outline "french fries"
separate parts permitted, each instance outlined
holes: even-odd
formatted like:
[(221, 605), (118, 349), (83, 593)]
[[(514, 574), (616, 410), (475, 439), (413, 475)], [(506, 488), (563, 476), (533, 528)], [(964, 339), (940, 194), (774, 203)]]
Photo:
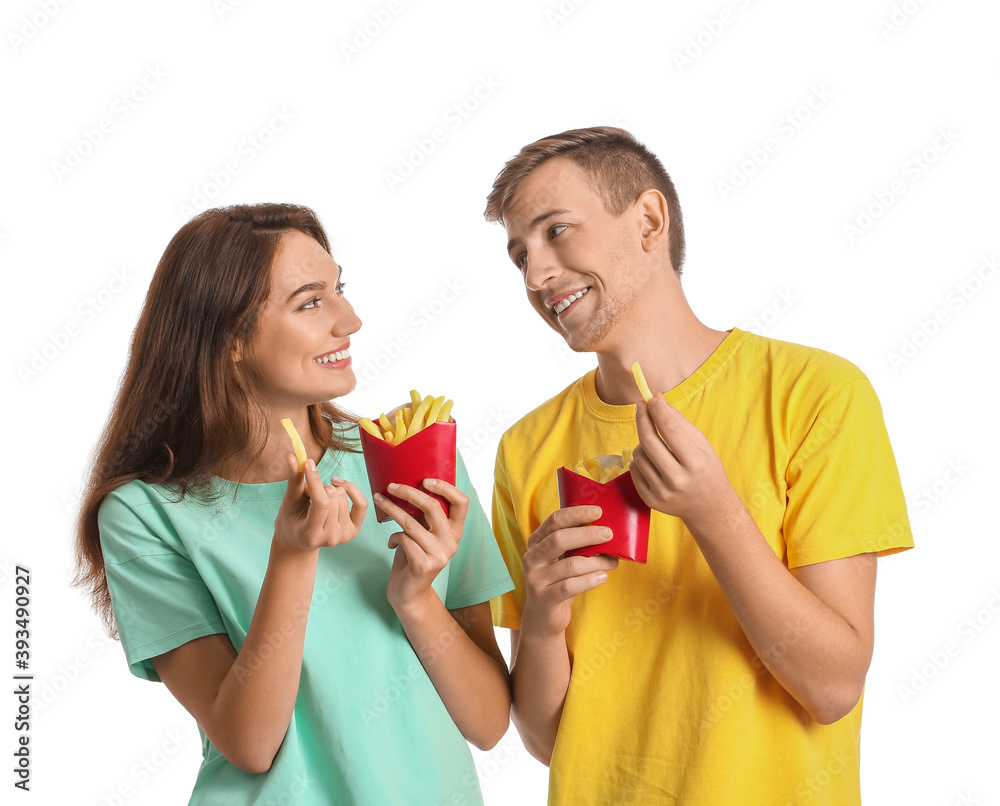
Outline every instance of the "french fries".
[(639, 390), (645, 402), (649, 402), (653, 395), (650, 390), (638, 361), (636, 361), (632, 366), (632, 371), (636, 381)]
[(280, 421), (291, 439), (294, 452), (297, 460), (299, 473), (303, 473), (305, 468), (307, 457), (304, 445), (295, 427), (290, 419), (285, 418)]
[(359, 425), (371, 435), (396, 446), (409, 437), (423, 430), (435, 422), (452, 422), (451, 413), (453, 401), (442, 396), (436, 398), (432, 396), (423, 397), (415, 390), (410, 391), (410, 404), (395, 411), (393, 423), (384, 412), (376, 421), (366, 418), (359, 419)]
[(584, 476), (600, 483), (606, 483), (628, 471), (632, 455), (632, 448), (623, 448), (621, 452), (620, 465), (616, 457), (605, 463), (602, 469), (602, 462), (596, 458), (581, 459), (574, 468), (575, 473)]

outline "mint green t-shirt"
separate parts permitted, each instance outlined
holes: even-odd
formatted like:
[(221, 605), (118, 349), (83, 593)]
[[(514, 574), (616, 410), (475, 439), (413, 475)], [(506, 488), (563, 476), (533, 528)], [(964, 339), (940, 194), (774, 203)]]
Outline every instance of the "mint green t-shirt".
[[(386, 545), (390, 534), (400, 529), (393, 520), (379, 525), (371, 506), (358, 536), (344, 545), (321, 549), (305, 639), (300, 687), (288, 731), (268, 773), (250, 774), (229, 763), (202, 733), (203, 757), (190, 805), (240, 804), (460, 806), (483, 803), (470, 750), (430, 681), (386, 598), (393, 553)], [(268, 562), (273, 526), (286, 487), (285, 481), (241, 486), (219, 479), (222, 494), (215, 503), (201, 503), (190, 497), (176, 503), (177, 496), (159, 486), (133, 481), (112, 492), (100, 506), (99, 525), (115, 619), (131, 671), (142, 679), (159, 680), (149, 660), (198, 637), (225, 632), (238, 652), (247, 635)], [(459, 455), (456, 483), (471, 499), (459, 549), (432, 585), (449, 610), (488, 601), (513, 587), (477, 495)], [(334, 476), (350, 479), (372, 501), (362, 455), (330, 450), (317, 466), (324, 481)], [(268, 651), (281, 652), (281, 635), (276, 635)]]

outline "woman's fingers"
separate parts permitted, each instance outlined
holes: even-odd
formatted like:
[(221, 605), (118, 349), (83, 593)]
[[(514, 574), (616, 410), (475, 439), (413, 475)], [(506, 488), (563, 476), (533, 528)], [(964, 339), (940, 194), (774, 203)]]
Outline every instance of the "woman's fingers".
[[(428, 478), (423, 481), (424, 487), (435, 494), (445, 498), (449, 503), (449, 514), (446, 520), (450, 523), (454, 534), (461, 535), (469, 505), (469, 496), (453, 485), (441, 479)], [(438, 513), (443, 516), (443, 511), (438, 505)]]
[(360, 530), (363, 521), (366, 515), (369, 504), (368, 500), (354, 483), (347, 480), (336, 478), (331, 478), (331, 484), (338, 488), (344, 490), (352, 503), (349, 515), (349, 519), (355, 530)]

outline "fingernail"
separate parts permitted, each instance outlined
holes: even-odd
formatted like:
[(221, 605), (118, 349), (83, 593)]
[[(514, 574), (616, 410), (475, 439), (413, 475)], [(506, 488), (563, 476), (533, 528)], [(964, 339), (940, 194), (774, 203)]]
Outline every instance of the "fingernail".
[(340, 478), (336, 477), (331, 477), (331, 482), (338, 483), (343, 483), (344, 480)]
[(397, 490), (399, 488), (399, 484), (397, 483), (390, 483), (387, 488), (388, 490), (393, 491)]
[(601, 537), (605, 540), (609, 540), (613, 537), (613, 533), (611, 529), (607, 527), (603, 527), (600, 533)]
[(424, 482), (425, 487), (431, 487), (435, 486), (437, 482), (436, 481), (435, 479), (426, 479)]
[(306, 468), (311, 471), (315, 471), (316, 467), (314, 460), (310, 459), (308, 459), (306, 463)]
[(600, 572), (598, 575), (598, 579), (603, 582), (607, 580), (609, 575), (605, 572)]
[(377, 501), (379, 501), (379, 502), (383, 500), (383, 496), (379, 493), (378, 494), (377, 492), (373, 494), (373, 498)]

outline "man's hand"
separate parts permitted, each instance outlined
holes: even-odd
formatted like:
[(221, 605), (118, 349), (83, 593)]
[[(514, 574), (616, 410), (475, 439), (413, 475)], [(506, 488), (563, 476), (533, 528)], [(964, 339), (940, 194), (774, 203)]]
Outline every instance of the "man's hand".
[(660, 395), (656, 395), (646, 404), (637, 404), (635, 419), (640, 443), (632, 453), (631, 474), (640, 497), (652, 508), (681, 518), (691, 528), (692, 522), (708, 517), (735, 494), (721, 461), (703, 433)]
[(523, 561), (526, 589), (526, 599), (522, 621), (522, 632), (532, 632), (536, 635), (555, 635), (565, 632), (570, 620), (572, 599), (579, 594), (597, 587), (607, 579), (607, 571), (618, 566), (618, 559), (601, 555), (590, 557), (564, 557), (565, 551), (608, 541), (612, 536), (610, 528), (591, 525), (601, 514), (601, 508), (594, 506), (578, 506), (558, 510), (548, 517), (529, 538)]

